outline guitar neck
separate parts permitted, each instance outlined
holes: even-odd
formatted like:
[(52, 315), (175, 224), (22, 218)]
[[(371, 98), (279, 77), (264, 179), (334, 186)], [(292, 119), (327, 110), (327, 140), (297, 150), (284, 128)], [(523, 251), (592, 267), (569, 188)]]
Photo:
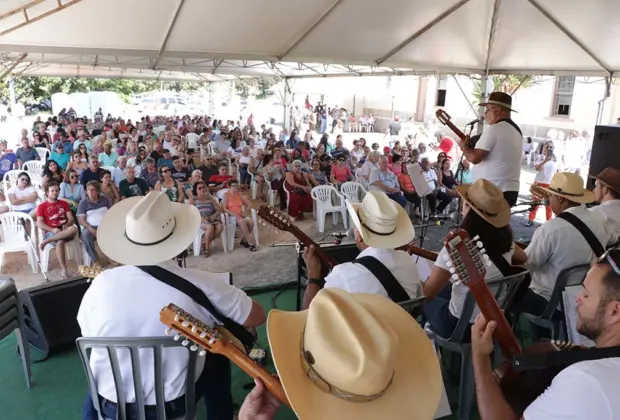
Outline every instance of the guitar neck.
[(495, 321), (497, 324), (494, 335), (506, 359), (511, 360), (515, 356), (522, 355), (522, 350), (515, 336), (509, 323), (485, 281), (472, 282), (467, 284), (472, 295), (481, 312), (487, 321)]
[(234, 363), (247, 374), (254, 379), (259, 378), (269, 391), (282, 403), (290, 407), (288, 399), (278, 378), (274, 376), (268, 371), (232, 344), (225, 346), (227, 350), (224, 355), (230, 359)]
[(411, 255), (416, 255), (431, 261), (436, 261), (437, 257), (438, 257), (438, 253), (421, 248), (410, 244), (404, 247), (403, 250), (407, 252)]
[(450, 121), (448, 121), (445, 123), (461, 140), (465, 140), (467, 138), (465, 134)]
[(296, 226), (292, 225), (289, 231), (292, 234), (301, 242), (307, 247), (314, 246), (315, 254), (319, 259), (331, 269), (338, 264), (331, 256), (327, 254), (323, 248), (315, 242)]

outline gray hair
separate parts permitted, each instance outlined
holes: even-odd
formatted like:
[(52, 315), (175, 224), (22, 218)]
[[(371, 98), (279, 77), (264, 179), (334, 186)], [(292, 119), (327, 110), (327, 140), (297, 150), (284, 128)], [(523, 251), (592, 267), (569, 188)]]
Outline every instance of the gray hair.
[(196, 175), (201, 176), (202, 176), (202, 171), (198, 169), (196, 169), (192, 171), (192, 176)]
[(378, 151), (373, 151), (369, 153), (369, 158), (377, 157), (381, 157), (383, 155)]

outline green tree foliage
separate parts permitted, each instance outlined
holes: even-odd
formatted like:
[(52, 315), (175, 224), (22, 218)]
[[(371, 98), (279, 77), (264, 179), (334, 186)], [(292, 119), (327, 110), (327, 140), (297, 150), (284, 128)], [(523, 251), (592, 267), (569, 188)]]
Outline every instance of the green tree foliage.
[(235, 93), (245, 99), (252, 95), (256, 95), (256, 99), (264, 99), (274, 94), (271, 89), (278, 81), (278, 80), (274, 78), (254, 78), (250, 79), (243, 79), (235, 81)]
[[(536, 85), (540, 83), (540, 79), (536, 76), (524, 75), (496, 75), (492, 77), (493, 87), (493, 91), (499, 91), (513, 95), (520, 89), (524, 89)], [(478, 104), (482, 99), (482, 82), (480, 78), (474, 78), (474, 90), (473, 95), (475, 99), (474, 105)]]
[[(51, 99), (52, 94), (61, 92), (68, 93), (98, 91), (110, 91), (118, 93), (127, 102), (131, 95), (159, 89), (180, 92), (193, 92), (207, 85), (201, 82), (178, 82), (147, 80), (107, 79), (70, 78), (50, 77), (17, 77), (14, 83), (17, 102), (25, 104), (38, 103), (46, 99)], [(7, 79), (7, 83), (0, 83), (0, 100), (9, 102), (9, 88)]]

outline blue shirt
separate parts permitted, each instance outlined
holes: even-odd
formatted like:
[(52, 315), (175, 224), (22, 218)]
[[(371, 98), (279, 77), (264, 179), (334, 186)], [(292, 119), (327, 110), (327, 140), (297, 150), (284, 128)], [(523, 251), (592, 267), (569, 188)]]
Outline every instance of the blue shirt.
[(30, 161), (35, 160), (39, 157), (38, 154), (34, 148), (30, 148), (26, 151), (22, 148), (18, 148), (16, 153), (16, 157), (22, 164), (27, 162)]
[(70, 154), (64, 153), (60, 154), (56, 152), (52, 152), (50, 156), (49, 160), (54, 160), (57, 164), (63, 170), (65, 170), (70, 158)]
[(59, 199), (67, 199), (77, 202), (75, 203), (80, 203), (81, 200), (86, 197), (85, 192), (83, 185), (76, 183), (73, 187), (73, 191), (71, 191), (71, 187), (69, 183), (63, 181), (60, 185)]
[[(73, 145), (70, 140), (67, 139), (67, 140), (61, 143), (62, 144), (64, 153), (66, 153), (70, 155), (73, 151)], [(57, 142), (52, 146), (52, 150), (56, 150), (58, 142)]]
[(157, 167), (159, 168), (163, 166), (166, 166), (170, 168), (171, 170), (173, 167), (172, 161), (173, 160), (169, 159), (160, 158), (157, 162)]
[(2, 176), (3, 177), (6, 172), (13, 169), (15, 164), (17, 160), (17, 158), (15, 154), (11, 152), (10, 152), (0, 156), (0, 180)]
[(98, 156), (99, 161), (102, 166), (112, 166), (112, 167), (116, 166), (116, 163), (118, 159), (118, 154), (113, 151), (108, 155), (102, 151)]

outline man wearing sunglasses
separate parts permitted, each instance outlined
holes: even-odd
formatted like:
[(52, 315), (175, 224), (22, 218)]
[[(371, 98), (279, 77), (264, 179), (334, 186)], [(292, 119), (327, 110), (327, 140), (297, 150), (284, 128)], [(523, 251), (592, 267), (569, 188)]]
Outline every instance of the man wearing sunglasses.
[[(527, 408), (521, 418), (527, 420), (584, 419), (610, 420), (620, 418), (620, 381), (620, 357), (609, 357), (600, 359), (578, 362), (562, 370), (554, 379), (550, 387), (531, 404)], [(577, 331), (595, 342), (597, 348), (605, 348), (616, 347), (620, 356), (620, 249), (614, 248), (602, 255), (589, 271), (583, 284), (583, 289), (577, 300)], [(514, 420), (518, 418), (507, 402), (494, 376), (490, 361), (490, 355), (493, 349), (493, 333), (497, 324), (493, 321), (487, 322), (481, 314), (472, 328), (472, 352), (479, 412), (482, 420), (493, 419)]]

